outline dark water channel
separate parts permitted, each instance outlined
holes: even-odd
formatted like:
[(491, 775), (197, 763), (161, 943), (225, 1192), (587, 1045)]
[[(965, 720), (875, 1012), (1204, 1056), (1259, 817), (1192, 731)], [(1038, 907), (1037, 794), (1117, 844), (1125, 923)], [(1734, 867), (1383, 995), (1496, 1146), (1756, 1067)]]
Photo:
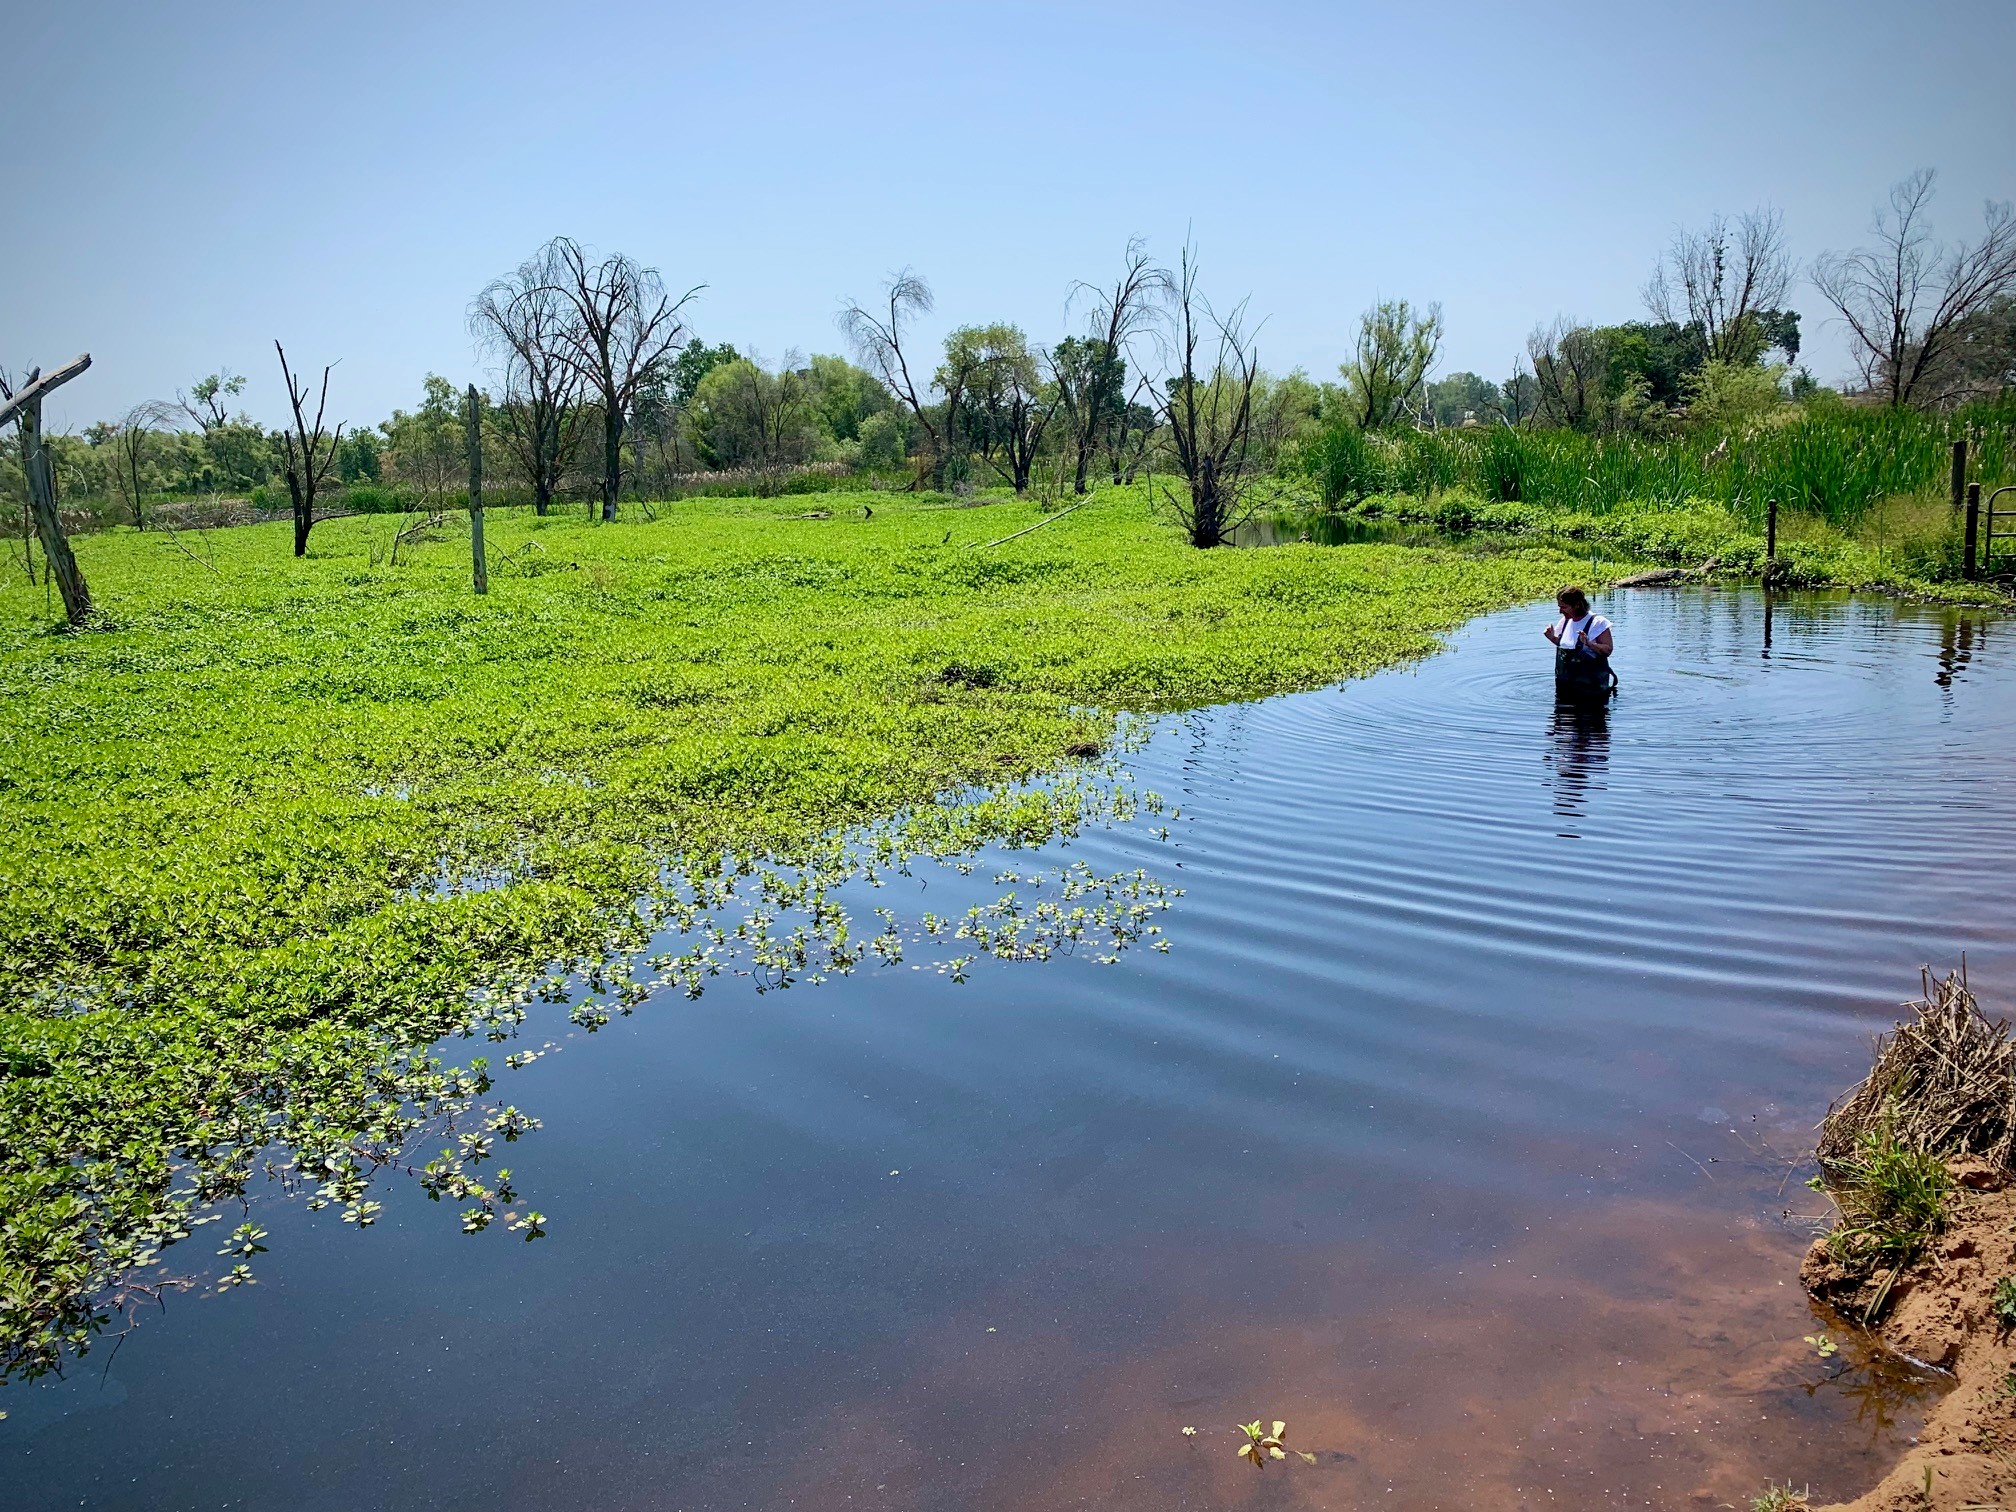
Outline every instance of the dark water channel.
[[(1121, 830), (1082, 843), (1095, 867), (1144, 864), (1182, 884), (1167, 953), (978, 967), (965, 987), (905, 966), (759, 998), (738, 983), (650, 1007), (509, 1077), (506, 1094), (545, 1123), (509, 1160), (553, 1228), (539, 1243), (458, 1234), (451, 1211), (393, 1186), (370, 1234), (269, 1201), (259, 1286), (181, 1300), (65, 1381), (0, 1392), (0, 1505), (40, 1509), (996, 1509), (1717, 1507), (1787, 1477), (1831, 1498), (1871, 1484), (1939, 1388), (1871, 1365), (1855, 1340), (1822, 1361), (1794, 1271), (1819, 1200), (1801, 1186), (1809, 1127), (1930, 962), (1967, 957), (1988, 1003), (2016, 998), (2016, 626), (1874, 600), (1780, 596), (1770, 618), (1755, 591), (1684, 591), (1615, 599), (1623, 695), (1603, 718), (1555, 712), (1537, 609), (1483, 619), (1422, 666), (1330, 690), (1169, 719), (1135, 769), (1184, 807), (1167, 844)], [(1246, 1467), (1228, 1428), (1278, 1416), (1318, 1462)], [(964, 907), (935, 881), (913, 907)]]

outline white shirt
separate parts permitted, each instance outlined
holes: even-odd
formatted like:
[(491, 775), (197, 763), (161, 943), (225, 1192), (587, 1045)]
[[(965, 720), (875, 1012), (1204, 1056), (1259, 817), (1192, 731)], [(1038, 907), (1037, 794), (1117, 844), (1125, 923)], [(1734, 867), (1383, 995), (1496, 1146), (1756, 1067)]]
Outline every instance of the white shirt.
[(1573, 649), (1583, 640), (1596, 641), (1612, 628), (1610, 622), (1601, 615), (1592, 612), (1572, 621), (1565, 616), (1557, 621), (1558, 645), (1565, 649)]

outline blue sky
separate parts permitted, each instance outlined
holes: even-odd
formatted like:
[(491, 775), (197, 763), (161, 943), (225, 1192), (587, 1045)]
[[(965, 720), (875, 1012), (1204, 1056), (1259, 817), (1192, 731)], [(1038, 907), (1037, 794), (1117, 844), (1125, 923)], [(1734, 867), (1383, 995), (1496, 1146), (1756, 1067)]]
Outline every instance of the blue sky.
[[(698, 334), (765, 354), (842, 349), (833, 311), (905, 263), (927, 275), (939, 299), (928, 337), (961, 323), (1009, 318), (1043, 341), (1062, 335), (1069, 283), (1109, 275), (1131, 235), (1172, 259), (1188, 229), (1221, 304), (1250, 294), (1267, 367), (1330, 376), (1374, 298), (1441, 300), (1448, 330), (1443, 367), (1504, 375), (1532, 325), (1563, 311), (1605, 322), (1640, 314), (1639, 289), (1674, 226), (1765, 203), (1781, 208), (1799, 258), (1858, 239), (1886, 186), (1920, 164), (1941, 170), (1936, 223), (1949, 236), (1977, 225), (1983, 198), (2016, 198), (2016, 91), (1991, 78), (2016, 52), (2016, 3), (1884, 3), (1509, 4), (817, 5), (238, 4), (63, 3), (20, 8), (0, 112), (10, 155), (0, 247), (0, 363), (15, 371), (90, 349), (97, 365), (50, 408), (55, 425), (83, 425), (228, 364), (251, 378), (244, 404), (271, 423), (282, 403), (272, 338), (304, 364), (338, 359), (331, 408), (367, 423), (417, 399), (424, 372), (481, 379), (463, 321), (474, 291), (559, 231), (658, 266), (670, 283), (709, 285), (694, 314)], [(1812, 365), (1824, 379), (1844, 371), (1844, 344), (1802, 283)]]

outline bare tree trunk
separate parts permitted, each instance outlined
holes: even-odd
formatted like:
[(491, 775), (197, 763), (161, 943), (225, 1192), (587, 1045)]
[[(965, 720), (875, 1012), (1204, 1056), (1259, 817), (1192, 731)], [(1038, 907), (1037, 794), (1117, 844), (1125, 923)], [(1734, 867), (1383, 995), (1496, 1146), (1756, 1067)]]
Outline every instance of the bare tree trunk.
[(313, 501), (305, 494), (290, 441), (285, 474), (290, 493), (294, 528), (293, 553), (297, 558), (304, 557), (313, 522)]
[(614, 404), (604, 406), (604, 459), (601, 516), (603, 523), (616, 521), (622, 467), (621, 447), (623, 432), (623, 417)]
[(484, 517), (482, 497), (482, 465), (481, 420), (477, 390), (472, 382), (467, 388), (465, 429), (469, 472), (469, 508), (471, 517), (473, 584), (474, 592), (479, 595), (487, 594), (487, 566), (484, 537)]
[(60, 589), (69, 623), (76, 628), (87, 623), (93, 608), (89, 589), (64, 534), (57, 507), (50, 461), (42, 442), (40, 397), (30, 400), (17, 414), (21, 443), (21, 457), (31, 503), (43, 543), (46, 562)]

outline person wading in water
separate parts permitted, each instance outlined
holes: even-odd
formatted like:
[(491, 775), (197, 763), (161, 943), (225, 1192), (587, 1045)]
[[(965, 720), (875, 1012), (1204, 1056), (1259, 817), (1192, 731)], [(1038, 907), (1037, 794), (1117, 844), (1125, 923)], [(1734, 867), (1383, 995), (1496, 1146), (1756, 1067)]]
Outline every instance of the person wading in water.
[(1608, 661), (1613, 650), (1612, 628), (1608, 620), (1592, 611), (1587, 596), (1579, 587), (1564, 588), (1556, 597), (1560, 618), (1543, 632), (1555, 648), (1555, 674), (1557, 695), (1606, 696), (1614, 680)]

